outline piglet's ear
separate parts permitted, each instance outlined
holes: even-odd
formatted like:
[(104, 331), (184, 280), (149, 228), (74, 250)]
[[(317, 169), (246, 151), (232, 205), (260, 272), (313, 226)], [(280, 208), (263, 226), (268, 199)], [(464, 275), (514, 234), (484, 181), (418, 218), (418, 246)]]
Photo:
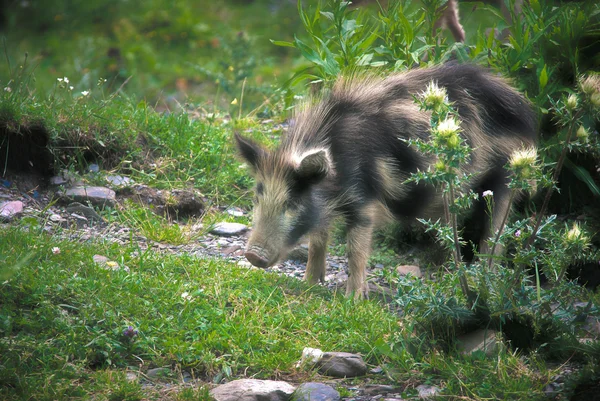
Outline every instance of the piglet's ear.
[(318, 151), (304, 155), (300, 162), (299, 166), (297, 167), (296, 172), (299, 178), (314, 183), (318, 182), (325, 178), (329, 173), (331, 169), (330, 162), (327, 152), (324, 150), (318, 150)]
[(235, 137), (237, 145), (238, 150), (241, 156), (252, 168), (255, 172), (258, 168), (259, 160), (267, 155), (267, 151), (263, 147), (252, 140), (244, 137), (237, 133), (235, 133)]

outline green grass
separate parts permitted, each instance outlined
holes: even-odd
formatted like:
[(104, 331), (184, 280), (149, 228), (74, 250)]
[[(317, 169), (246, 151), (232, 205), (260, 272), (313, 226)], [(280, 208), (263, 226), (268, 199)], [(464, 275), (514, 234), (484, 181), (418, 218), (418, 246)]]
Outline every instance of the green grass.
[[(134, 243), (124, 247), (109, 243), (81, 244), (60, 241), (12, 227), (0, 233), (1, 266), (17, 266), (2, 284), (1, 298), (2, 310), (1, 393), (5, 398), (34, 393), (40, 399), (53, 399), (75, 395), (72, 391), (95, 392), (92, 382), (107, 370), (115, 369), (118, 378), (126, 367), (176, 366), (208, 381), (223, 372), (269, 378), (277, 373), (291, 375), (304, 346), (363, 353), (370, 363), (378, 364), (380, 356), (371, 347), (378, 339), (392, 334), (397, 326), (395, 317), (373, 302), (356, 303), (320, 288), (311, 289), (299, 281), (236, 266), (217, 260), (196, 259), (188, 256), (159, 256), (150, 251), (142, 251)], [(129, 267), (130, 272), (106, 270), (94, 264), (91, 257), (98, 253)], [(132, 342), (122, 334), (129, 325), (140, 331)], [(77, 382), (87, 382), (84, 390), (72, 385)], [(60, 254), (53, 254), (52, 247), (60, 247)], [(182, 297), (187, 292), (191, 298)]]
[[(0, 340), (0, 396), (4, 399), (67, 399), (80, 397), (98, 399), (152, 399), (152, 390), (142, 389), (139, 383), (126, 381), (125, 372), (167, 366), (174, 372), (187, 372), (205, 382), (224, 377), (246, 376), (298, 380), (309, 377), (294, 367), (304, 347), (361, 353), (371, 366), (384, 366), (387, 376), (372, 376), (373, 380), (405, 385), (409, 395), (411, 386), (428, 381), (444, 387), (447, 394), (475, 399), (536, 399), (552, 374), (535, 354), (526, 357), (501, 349), (496, 357), (443, 355), (415, 336), (409, 316), (402, 320), (373, 301), (355, 302), (321, 288), (312, 288), (297, 280), (240, 267), (216, 260), (158, 254), (142, 250), (134, 243), (124, 246), (103, 242), (80, 244), (58, 240), (47, 235), (14, 227), (0, 231), (0, 262), (2, 266)], [(129, 266), (130, 272), (107, 270), (94, 264), (91, 257), (100, 253), (121, 265)], [(131, 340), (122, 334), (129, 325), (140, 333)], [(182, 388), (178, 397), (193, 399), (199, 394)], [(59, 255), (52, 252), (53, 246), (61, 249)]]

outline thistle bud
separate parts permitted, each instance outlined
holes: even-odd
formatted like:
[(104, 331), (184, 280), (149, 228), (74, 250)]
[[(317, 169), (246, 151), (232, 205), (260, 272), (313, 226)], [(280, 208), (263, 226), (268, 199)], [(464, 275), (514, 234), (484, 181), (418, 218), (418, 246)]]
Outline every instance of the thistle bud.
[(583, 126), (580, 126), (577, 131), (575, 136), (583, 142), (585, 142), (587, 141), (589, 137), (589, 133), (587, 129)]
[(519, 179), (529, 179), (533, 178), (536, 167), (537, 168), (536, 164), (537, 160), (537, 150), (534, 146), (529, 148), (520, 150), (514, 152), (511, 156), (509, 163), (510, 169), (516, 174)]
[(588, 76), (580, 80), (580, 86), (581, 90), (589, 101), (594, 107), (600, 107), (600, 75), (588, 75)]
[(589, 245), (589, 239), (581, 229), (577, 223), (574, 223), (571, 229), (565, 233), (564, 239), (567, 245), (578, 245), (586, 249)]
[(437, 127), (433, 132), (434, 136), (439, 144), (443, 145), (450, 149), (456, 149), (460, 144), (460, 140), (459, 133), (461, 129), (456, 119), (452, 117), (449, 117), (439, 123)]
[(574, 94), (572, 94), (568, 96), (566, 103), (566, 107), (569, 111), (573, 111), (577, 108), (578, 104), (578, 99), (576, 95)]
[(440, 88), (436, 83), (432, 81), (426, 88), (426, 90), (420, 95), (423, 101), (427, 107), (433, 110), (439, 111), (443, 104), (447, 102), (447, 93), (445, 88)]

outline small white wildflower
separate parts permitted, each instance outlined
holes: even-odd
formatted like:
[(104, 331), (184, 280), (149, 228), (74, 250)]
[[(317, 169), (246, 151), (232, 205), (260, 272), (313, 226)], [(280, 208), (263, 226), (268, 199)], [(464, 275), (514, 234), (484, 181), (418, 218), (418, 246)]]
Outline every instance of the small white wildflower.
[(484, 198), (489, 196), (490, 197), (494, 196), (493, 195), (493, 191), (489, 190), (485, 190), (482, 194), (482, 198), (483, 196)]
[(4, 88), (4, 92), (5, 91), (9, 93), (12, 92), (12, 89), (8, 86)]
[(66, 77), (64, 77), (63, 80), (65, 84), (68, 84), (69, 83), (69, 79)]
[(231, 104), (233, 105), (237, 105), (238, 101), (237, 98), (234, 98), (232, 102), (231, 100)]
[(61, 249), (58, 247), (53, 247), (52, 249), (52, 253), (56, 255), (61, 253)]
[(81, 94), (85, 97), (89, 95), (90, 93), (90, 91), (82, 91)]
[(191, 301), (192, 300), (192, 296), (187, 292), (183, 292), (181, 295), (182, 298), (187, 301)]
[(75, 88), (73, 86), (69, 86), (69, 90), (73, 91), (72, 90)]
[(65, 80), (62, 78), (57, 78), (57, 80), (60, 84), (61, 83)]

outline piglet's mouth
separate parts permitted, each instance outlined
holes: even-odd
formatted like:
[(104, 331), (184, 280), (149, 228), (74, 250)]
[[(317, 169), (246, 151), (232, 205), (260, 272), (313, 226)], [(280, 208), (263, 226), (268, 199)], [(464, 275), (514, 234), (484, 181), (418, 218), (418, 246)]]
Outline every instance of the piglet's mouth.
[(267, 268), (275, 264), (277, 260), (276, 258), (269, 258), (266, 253), (266, 249), (256, 246), (251, 246), (245, 251), (244, 255), (249, 262), (254, 266), (261, 268)]

